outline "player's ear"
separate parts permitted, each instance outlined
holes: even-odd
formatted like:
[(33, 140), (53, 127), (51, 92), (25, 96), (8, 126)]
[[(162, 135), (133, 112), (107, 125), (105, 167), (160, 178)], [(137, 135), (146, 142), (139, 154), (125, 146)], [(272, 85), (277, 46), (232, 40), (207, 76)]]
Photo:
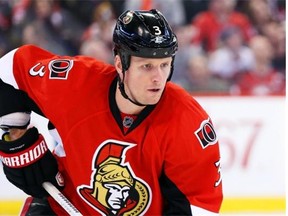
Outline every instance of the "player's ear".
[(119, 55), (115, 55), (114, 60), (114, 65), (116, 69), (118, 74), (121, 75), (122, 73), (122, 63)]

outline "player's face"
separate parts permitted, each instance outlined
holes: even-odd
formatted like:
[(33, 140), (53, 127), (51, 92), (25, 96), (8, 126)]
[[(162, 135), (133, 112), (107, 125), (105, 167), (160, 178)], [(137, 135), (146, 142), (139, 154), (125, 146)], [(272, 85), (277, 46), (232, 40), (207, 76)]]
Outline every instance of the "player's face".
[(125, 91), (128, 96), (133, 100), (139, 102), (143, 104), (147, 104), (152, 105), (157, 103), (160, 99), (166, 84), (168, 78), (170, 74), (171, 68), (172, 57), (162, 58), (144, 58), (132, 56), (129, 69), (126, 71), (124, 81)]

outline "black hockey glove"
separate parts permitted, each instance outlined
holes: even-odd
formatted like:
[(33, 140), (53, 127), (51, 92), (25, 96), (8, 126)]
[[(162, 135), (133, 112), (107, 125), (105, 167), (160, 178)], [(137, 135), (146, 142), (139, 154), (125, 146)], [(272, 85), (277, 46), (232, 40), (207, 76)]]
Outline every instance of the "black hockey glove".
[(8, 180), (14, 185), (22, 190), (26, 193), (34, 197), (41, 198), (49, 195), (43, 188), (42, 182), (49, 181), (59, 189), (63, 189), (64, 185), (63, 178), (58, 170), (58, 165), (56, 160), (48, 148), (46, 143), (42, 135), (38, 133), (38, 129), (34, 127), (29, 129), (28, 129), (24, 135), (18, 139), (13, 141), (5, 141), (5, 133), (3, 136), (1, 141), (0, 139), (0, 157), (2, 161), (3, 165), (4, 172)]

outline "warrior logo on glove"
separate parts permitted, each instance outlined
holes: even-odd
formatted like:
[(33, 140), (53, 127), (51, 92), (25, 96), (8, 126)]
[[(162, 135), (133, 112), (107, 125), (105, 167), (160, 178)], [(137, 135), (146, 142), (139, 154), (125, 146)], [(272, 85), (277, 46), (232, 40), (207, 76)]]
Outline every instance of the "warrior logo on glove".
[(92, 179), (90, 187), (84, 186), (79, 186), (78, 191), (82, 199), (95, 209), (104, 215), (137, 215), (145, 213), (150, 204), (151, 191), (147, 184), (142, 180), (136, 177), (128, 163), (124, 161), (125, 157), (126, 151), (134, 146), (134, 144), (126, 143), (113, 140), (108, 140), (100, 145), (96, 152), (95, 152), (93, 164), (95, 165), (95, 169), (92, 174), (91, 179)]
[(1, 153), (0, 158), (3, 163), (7, 166), (11, 168), (19, 168), (27, 166), (33, 163), (39, 159), (48, 151), (49, 151), (46, 143), (42, 136), (39, 136), (39, 138), (35, 144), (29, 148), (25, 149), (24, 151), (19, 153), (19, 152), (12, 154), (6, 154), (2, 152)]

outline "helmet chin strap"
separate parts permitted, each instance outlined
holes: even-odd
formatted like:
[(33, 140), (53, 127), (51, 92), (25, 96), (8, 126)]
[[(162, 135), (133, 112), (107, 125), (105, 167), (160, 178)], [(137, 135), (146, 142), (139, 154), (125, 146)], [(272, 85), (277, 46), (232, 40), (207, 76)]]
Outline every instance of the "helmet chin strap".
[[(130, 98), (129, 97), (126, 93), (125, 90), (124, 86), (124, 82), (121, 80), (119, 74), (118, 77), (119, 89), (121, 93), (121, 94), (124, 98), (128, 100), (132, 103), (138, 106), (147, 106), (147, 105), (140, 103), (136, 101), (134, 101)], [(124, 74), (126, 74), (122, 72), (123, 76), (123, 81), (124, 79)]]

